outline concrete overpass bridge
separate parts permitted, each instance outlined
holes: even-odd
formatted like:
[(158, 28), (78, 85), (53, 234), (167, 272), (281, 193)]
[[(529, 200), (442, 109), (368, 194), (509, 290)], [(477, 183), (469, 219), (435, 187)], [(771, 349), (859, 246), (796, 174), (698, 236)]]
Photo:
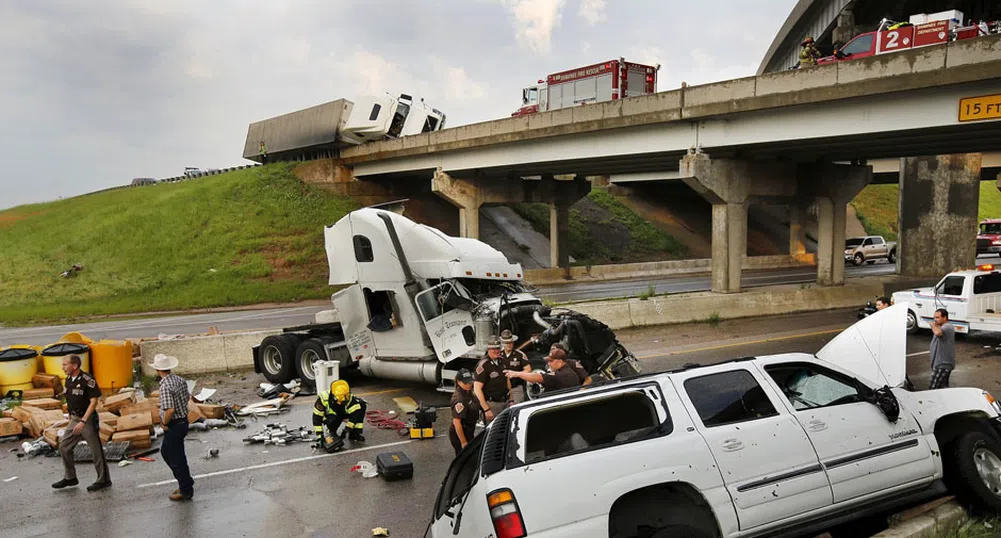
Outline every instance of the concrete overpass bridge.
[[(476, 236), (479, 209), (482, 204), (535, 201), (551, 203), (554, 261), (565, 267), (568, 261), (565, 249), (569, 206), (588, 192), (587, 176), (675, 174), (713, 204), (713, 290), (721, 292), (739, 291), (740, 260), (746, 251), (746, 205), (764, 201), (800, 207), (816, 203), (819, 218), (818, 283), (842, 284), (845, 206), (873, 177), (866, 160), (906, 157), (901, 175), (903, 205), (898, 270), (905, 275), (937, 275), (973, 257), (982, 153), (1001, 150), (1001, 36), (990, 36), (836, 64), (767, 74), (611, 102), (477, 124), (349, 148), (331, 166), (332, 181), (431, 181), (433, 190), (459, 208), (461, 234)], [(969, 99), (981, 97), (981, 115), (972, 118), (962, 116)]]

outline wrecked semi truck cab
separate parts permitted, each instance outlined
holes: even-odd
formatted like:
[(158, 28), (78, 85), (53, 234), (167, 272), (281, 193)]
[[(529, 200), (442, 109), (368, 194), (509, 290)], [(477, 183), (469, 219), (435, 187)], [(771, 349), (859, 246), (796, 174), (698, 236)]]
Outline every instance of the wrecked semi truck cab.
[[(485, 354), (488, 340), (507, 328), (524, 339), (536, 338), (522, 349), (536, 368), (544, 368), (544, 358), (551, 344), (559, 342), (598, 380), (639, 374), (638, 364), (607, 326), (581, 313), (545, 306), (523, 279), (521, 264), (510, 263), (502, 253), (479, 240), (449, 236), (436, 229), (413, 222), (397, 212), (373, 207), (353, 211), (325, 230), (325, 244), (329, 266), (329, 284), (344, 287), (332, 295), (337, 321), (287, 328), (253, 348), (255, 369), (273, 383), (284, 383), (298, 376), (305, 385), (315, 385), (313, 365), (317, 360), (336, 360), (341, 370), (355, 369), (366, 376), (431, 384), (445, 391), (453, 390), (455, 373), (463, 367), (472, 369)], [(534, 397), (539, 387), (529, 387)]]

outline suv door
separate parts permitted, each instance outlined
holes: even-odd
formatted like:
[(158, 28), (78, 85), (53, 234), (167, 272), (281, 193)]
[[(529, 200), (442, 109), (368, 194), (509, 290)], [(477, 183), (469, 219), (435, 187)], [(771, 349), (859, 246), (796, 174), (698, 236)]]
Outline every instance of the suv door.
[(442, 482), (434, 506), (432, 529), (432, 536), (436, 538), (453, 536), (453, 530), (456, 535), (461, 531), (461, 536), (485, 536), (494, 531), (487, 506), (485, 493), (475, 488), (479, 483), (479, 464), (485, 435), (478, 435), (463, 449), (455, 456)]
[(806, 431), (817, 452), (830, 480), (835, 504), (861, 496), (930, 479), (936, 471), (930, 448), (915, 419), (903, 409), (896, 423), (891, 423), (879, 408), (863, 398), (863, 391), (871, 390), (853, 377), (815, 362), (802, 360), (794, 362), (777, 362), (762, 365), (774, 386), (785, 396), (783, 404), (796, 418)]
[(727, 489), (737, 510), (740, 530), (744, 531), (832, 505), (832, 492), (815, 450), (800, 424), (785, 408), (772, 388), (764, 386), (756, 370), (730, 365), (728, 370), (704, 374), (699, 369), (671, 378), (696, 419), (697, 428), (708, 444), (720, 469)]

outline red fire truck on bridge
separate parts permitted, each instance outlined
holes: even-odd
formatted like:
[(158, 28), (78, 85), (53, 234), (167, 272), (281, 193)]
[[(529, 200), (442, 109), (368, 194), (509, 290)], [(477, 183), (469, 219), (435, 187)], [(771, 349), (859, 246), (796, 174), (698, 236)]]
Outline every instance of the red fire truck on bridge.
[(623, 58), (552, 74), (544, 80), (539, 80), (537, 85), (523, 89), (522, 107), (511, 115), (518, 116), (571, 107), (586, 104), (616, 100), (621, 98), (652, 94), (656, 92), (657, 73), (660, 67), (627, 62)]

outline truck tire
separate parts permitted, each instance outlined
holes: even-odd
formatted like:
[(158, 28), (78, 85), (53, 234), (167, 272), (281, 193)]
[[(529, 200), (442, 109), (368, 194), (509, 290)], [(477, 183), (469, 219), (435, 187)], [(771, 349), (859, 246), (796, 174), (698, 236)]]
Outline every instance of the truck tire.
[(896, 261), (896, 251), (897, 250), (893, 249), (889, 252), (887, 259), (889, 263), (895, 263)]
[(993, 514), (1001, 513), (1001, 445), (996, 440), (980, 431), (969, 431), (960, 435), (951, 445), (952, 451), (951, 460), (947, 465), (947, 475), (952, 475), (947, 482), (959, 500), (975, 509)]
[(319, 338), (312, 338), (302, 341), (299, 345), (296, 351), (294, 364), (295, 370), (303, 387), (316, 389), (316, 377), (313, 364), (314, 362), (327, 359), (327, 354), (324, 346), (333, 339), (325, 337)]
[(295, 369), (294, 362), (300, 339), (298, 335), (288, 334), (282, 334), (267, 337), (263, 340), (260, 348), (261, 366), (262, 373), (267, 380), (272, 383), (285, 383), (295, 378)]
[(862, 253), (856, 253), (853, 258), (853, 265), (855, 266), (859, 266), (863, 264), (865, 260), (865, 259)]
[(916, 314), (912, 310), (908, 310), (907, 314), (906, 325), (906, 332), (909, 334), (916, 334), (919, 330)]

